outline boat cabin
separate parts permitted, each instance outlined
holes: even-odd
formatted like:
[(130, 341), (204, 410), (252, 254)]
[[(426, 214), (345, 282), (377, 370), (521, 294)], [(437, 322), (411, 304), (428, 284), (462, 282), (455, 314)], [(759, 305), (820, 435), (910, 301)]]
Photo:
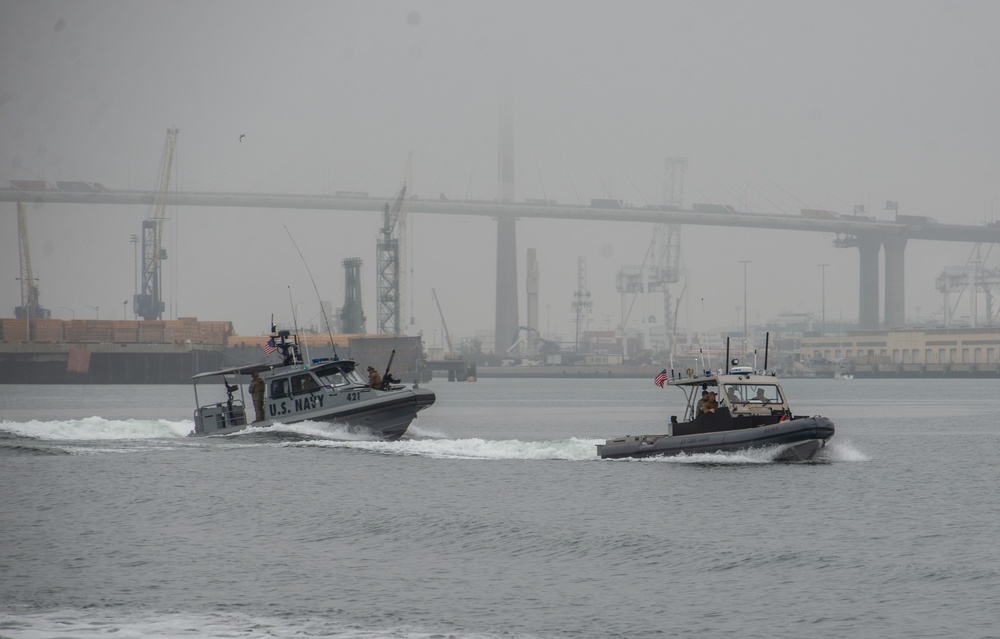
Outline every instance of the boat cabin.
[[(727, 374), (712, 374), (667, 380), (668, 385), (680, 389), (685, 395), (684, 413), (682, 420), (676, 415), (671, 415), (670, 434), (676, 436), (744, 429), (774, 424), (792, 417), (792, 413), (776, 377), (755, 373), (751, 370), (733, 369)], [(703, 408), (703, 393), (714, 393), (714, 399), (719, 404), (708, 409)]]
[[(243, 387), (253, 373), (269, 369), (267, 365), (256, 365), (203, 373), (193, 376), (195, 401), (194, 426), (193, 434), (220, 433), (230, 432), (244, 428), (247, 424), (246, 403)], [(202, 404), (199, 395), (200, 390), (202, 395), (213, 397), (207, 404)]]
[[(248, 383), (253, 373), (259, 373), (265, 384), (264, 408), (266, 420), (260, 425), (268, 425), (273, 421), (297, 421), (319, 417), (336, 406), (369, 398), (373, 393), (368, 380), (357, 369), (355, 361), (327, 359), (316, 359), (307, 365), (274, 366), (266, 364), (251, 365), (194, 375), (196, 409), (194, 414), (195, 434), (218, 433), (222, 434), (244, 428), (253, 419), (253, 412), (248, 417), (243, 385)], [(199, 386), (212, 388), (211, 393), (216, 399), (203, 405), (199, 399)]]

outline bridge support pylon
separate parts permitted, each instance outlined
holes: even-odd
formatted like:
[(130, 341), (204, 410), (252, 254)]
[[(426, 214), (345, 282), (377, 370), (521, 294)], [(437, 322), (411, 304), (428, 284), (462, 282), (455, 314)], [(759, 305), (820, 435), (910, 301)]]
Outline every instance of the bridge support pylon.
[(859, 329), (879, 329), (879, 255), (882, 243), (879, 238), (871, 237), (857, 237), (856, 243), (860, 256), (859, 281)]
[(884, 238), (883, 243), (885, 251), (885, 329), (905, 328), (905, 299), (904, 295), (905, 269), (904, 254), (907, 238), (894, 236)]
[(518, 295), (516, 259), (516, 235), (515, 216), (498, 216), (497, 221), (496, 295), (495, 333), (495, 356), (503, 357), (516, 339), (519, 328)]

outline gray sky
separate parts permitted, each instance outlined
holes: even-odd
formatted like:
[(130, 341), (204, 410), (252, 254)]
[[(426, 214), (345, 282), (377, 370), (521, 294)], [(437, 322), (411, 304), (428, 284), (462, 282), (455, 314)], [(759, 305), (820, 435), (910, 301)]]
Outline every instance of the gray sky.
[[(687, 157), (684, 202), (716, 202), (757, 211), (796, 214), (803, 207), (849, 212), (862, 203), (882, 219), (885, 200), (899, 200), (900, 212), (970, 225), (992, 220), (1000, 189), (1000, 48), (997, 44), (1000, 2), (899, 1), (464, 2), (0, 2), (0, 178), (97, 181), (110, 188), (154, 188), (167, 127), (178, 127), (176, 187), (185, 190), (316, 193), (355, 189), (391, 197), (403, 182), (407, 154), (413, 153), (413, 192), (423, 198), (497, 198), (498, 95), (508, 90), (514, 109), (517, 198), (548, 198), (571, 204), (609, 196), (642, 206), (664, 201), (664, 157)], [(317, 296), (283, 226), (297, 239), (324, 299), (344, 303), (342, 258), (362, 256), (368, 328), (375, 330), (375, 245), (380, 215), (187, 207), (169, 210), (166, 299), (171, 315), (233, 321), (241, 335), (265, 331), (271, 314), (290, 320), (288, 286), (306, 320), (318, 315)], [(826, 263), (827, 324), (858, 317), (858, 251), (831, 247), (832, 235), (685, 227), (681, 235), (691, 306), (680, 319), (696, 328), (735, 325), (743, 296), (742, 260), (753, 260), (747, 269), (750, 318), (764, 320), (782, 311), (820, 312), (821, 263)], [(134, 291), (134, 252), (128, 237), (137, 232), (150, 207), (48, 205), (30, 210), (32, 265), (40, 281), (42, 304), (64, 318), (118, 317)], [(415, 215), (410, 217), (414, 325), (431, 345), (441, 325), (430, 292), (435, 287), (454, 338), (494, 326), (495, 224), (486, 219)], [(523, 290), (525, 248), (537, 248), (541, 270), (541, 330), (572, 332), (577, 256), (586, 256), (595, 305), (591, 328), (619, 325), (621, 300), (614, 287), (618, 268), (641, 263), (652, 229), (648, 225), (521, 220), (518, 226), (518, 279)], [(914, 242), (907, 247), (906, 314), (940, 313), (942, 298), (933, 281), (944, 266), (967, 262), (972, 245)], [(20, 302), (15, 204), (0, 204), (0, 311), (7, 317)]]

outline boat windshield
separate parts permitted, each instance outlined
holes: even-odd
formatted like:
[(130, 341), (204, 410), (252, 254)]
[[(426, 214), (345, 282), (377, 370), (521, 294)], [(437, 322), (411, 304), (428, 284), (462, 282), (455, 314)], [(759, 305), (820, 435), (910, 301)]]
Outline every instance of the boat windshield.
[(324, 384), (335, 388), (338, 387), (364, 385), (369, 383), (355, 370), (353, 369), (345, 373), (343, 370), (335, 370), (319, 375), (320, 379)]
[(771, 384), (726, 384), (726, 390), (727, 396), (732, 404), (779, 404), (783, 403), (781, 392), (777, 385)]

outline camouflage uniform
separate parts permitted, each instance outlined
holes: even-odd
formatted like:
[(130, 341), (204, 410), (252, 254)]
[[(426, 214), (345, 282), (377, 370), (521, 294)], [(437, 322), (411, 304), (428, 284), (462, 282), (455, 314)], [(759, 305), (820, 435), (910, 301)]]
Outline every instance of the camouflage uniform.
[(382, 384), (381, 377), (377, 371), (373, 366), (368, 366), (369, 380), (369, 386), (374, 389), (380, 389)]
[(249, 391), (252, 397), (255, 413), (255, 422), (263, 421), (265, 419), (264, 412), (264, 400), (265, 384), (258, 373), (254, 373), (249, 387)]

